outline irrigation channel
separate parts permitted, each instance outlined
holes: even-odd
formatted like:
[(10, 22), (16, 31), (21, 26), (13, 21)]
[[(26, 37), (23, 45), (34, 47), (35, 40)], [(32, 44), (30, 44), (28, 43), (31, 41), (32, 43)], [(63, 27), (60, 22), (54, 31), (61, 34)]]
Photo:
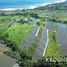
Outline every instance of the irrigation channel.
[(63, 24), (59, 23), (58, 26), (57, 35), (60, 46), (61, 55), (63, 56), (67, 56), (67, 26)]

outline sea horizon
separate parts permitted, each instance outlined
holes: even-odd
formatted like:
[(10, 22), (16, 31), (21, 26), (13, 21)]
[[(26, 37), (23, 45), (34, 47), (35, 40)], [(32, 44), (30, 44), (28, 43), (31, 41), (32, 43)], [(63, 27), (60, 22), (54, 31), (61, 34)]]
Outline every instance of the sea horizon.
[[(30, 5), (27, 5), (23, 6), (25, 5), (20, 6), (20, 5), (15, 6), (11, 5), (13, 6), (6, 6), (8, 7), (4, 6), (6, 7), (1, 7), (0, 5), (0, 10), (4, 10), (6, 11), (10, 10), (8, 11), (12, 10), (16, 10), (21, 9), (19, 10), (26, 9), (33, 9), (40, 6), (45, 6), (49, 4), (58, 3), (66, 1), (67, 0), (55, 0), (57, 1), (49, 2), (44, 3), (46, 2), (41, 3), (43, 2), (39, 3), (35, 3)], [(3, 4), (2, 3), (2, 5), (3, 5)]]

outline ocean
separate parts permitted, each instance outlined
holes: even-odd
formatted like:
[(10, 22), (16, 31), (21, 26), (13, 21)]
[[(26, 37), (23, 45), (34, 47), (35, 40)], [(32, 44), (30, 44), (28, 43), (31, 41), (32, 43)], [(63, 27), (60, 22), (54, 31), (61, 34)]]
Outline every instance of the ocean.
[(26, 9), (29, 8), (27, 9), (31, 8), (30, 9), (40, 6), (42, 6), (52, 3), (62, 2), (66, 0), (0, 0), (0, 9), (10, 9), (21, 8)]

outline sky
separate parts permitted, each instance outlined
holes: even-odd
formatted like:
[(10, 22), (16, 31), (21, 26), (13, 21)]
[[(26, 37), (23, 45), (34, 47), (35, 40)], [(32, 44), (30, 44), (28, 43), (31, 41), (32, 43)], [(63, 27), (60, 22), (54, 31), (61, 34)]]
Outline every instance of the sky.
[(52, 3), (62, 2), (66, 0), (0, 0), (0, 8), (33, 8), (39, 6), (41, 6)]

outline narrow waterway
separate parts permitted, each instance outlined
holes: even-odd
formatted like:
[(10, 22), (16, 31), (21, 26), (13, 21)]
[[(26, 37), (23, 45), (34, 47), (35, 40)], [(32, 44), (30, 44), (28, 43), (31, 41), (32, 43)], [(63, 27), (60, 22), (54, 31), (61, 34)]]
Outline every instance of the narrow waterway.
[(59, 23), (58, 26), (57, 34), (59, 45), (60, 43), (60, 49), (62, 57), (63, 56), (67, 56), (67, 26), (65, 24)]
[(44, 50), (47, 40), (47, 31), (48, 30), (44, 29), (42, 30), (42, 34), (40, 42), (36, 51), (33, 56), (33, 58), (37, 60), (42, 58), (43, 56)]
[(51, 22), (47, 22), (46, 27), (46, 29), (50, 30), (54, 30), (54, 22), (52, 20)]

